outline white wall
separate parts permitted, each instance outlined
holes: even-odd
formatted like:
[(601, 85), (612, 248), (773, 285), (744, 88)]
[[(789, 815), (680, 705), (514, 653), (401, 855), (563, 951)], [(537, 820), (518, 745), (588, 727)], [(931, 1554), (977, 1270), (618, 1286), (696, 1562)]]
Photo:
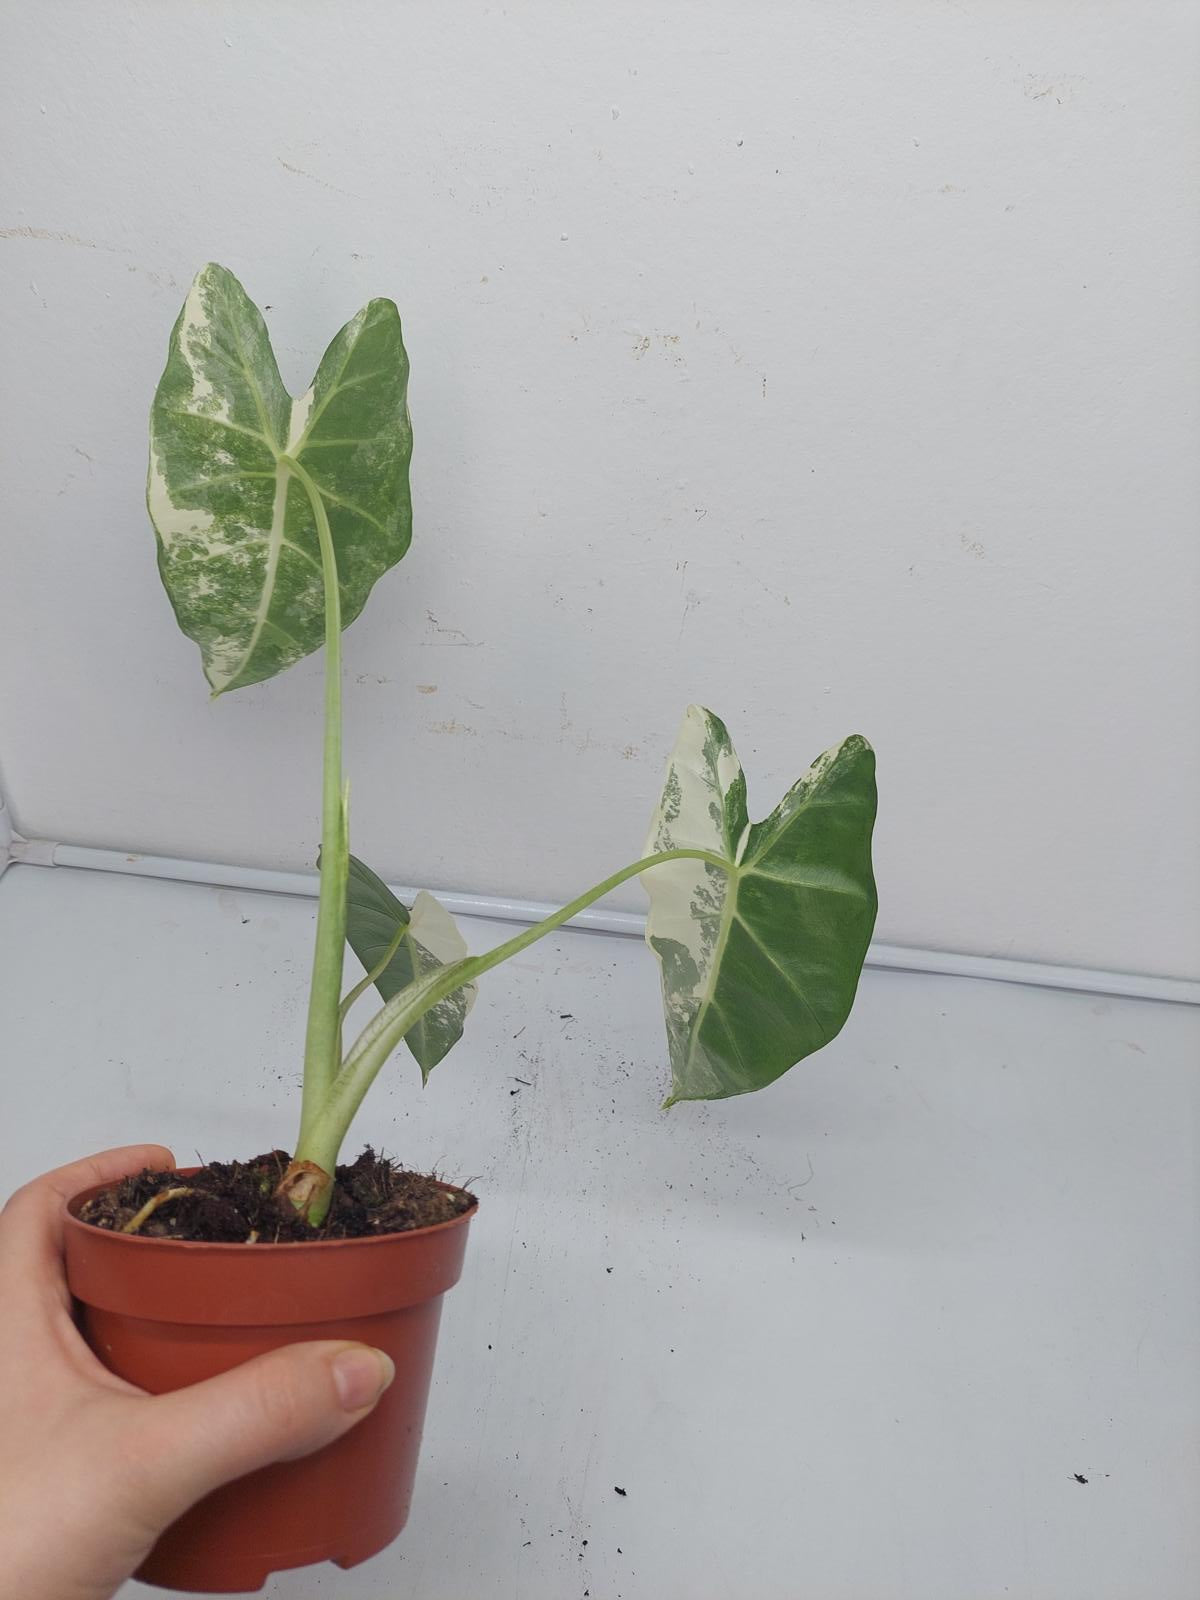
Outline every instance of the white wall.
[(213, 705), (158, 586), (142, 500), (146, 410), (187, 278), (206, 257), (224, 260), (266, 304), (286, 377), (299, 390), (334, 329), (371, 293), (394, 295), (405, 315), (414, 369), (416, 544), (348, 637), (348, 733), (356, 848), (399, 879), (547, 897), (571, 892), (635, 854), (677, 719), (689, 698), (708, 702), (730, 722), (763, 812), (816, 751), (852, 729), (871, 736), (881, 756), (880, 936), (894, 941), (1188, 975), (1200, 972), (1197, 555), (1194, 83), (1200, 12), (1172, 0), (1026, 6), (1008, 0), (555, 4), (89, 2), (5, 8), (0, 221), (6, 511), (0, 572), (0, 765), (26, 832), (265, 864), (310, 863), (317, 834), (319, 661)]

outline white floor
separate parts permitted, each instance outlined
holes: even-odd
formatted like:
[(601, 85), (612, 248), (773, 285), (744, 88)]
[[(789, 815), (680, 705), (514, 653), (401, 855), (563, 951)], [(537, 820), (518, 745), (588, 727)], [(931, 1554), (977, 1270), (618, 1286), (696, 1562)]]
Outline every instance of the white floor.
[[(1200, 1012), (1180, 1006), (1040, 990), (975, 980), (870, 972), (842, 1038), (759, 1097), (659, 1111), (667, 1077), (654, 964), (637, 941), (569, 932), (486, 978), (464, 1042), (422, 1092), (414, 1065), (399, 1057), (369, 1098), (353, 1137), (472, 1184), (482, 1198), (463, 1281), (448, 1299), (413, 1522), (393, 1550), (348, 1575), (329, 1567), (274, 1580), (270, 1596), (383, 1600), (706, 1600), (1194, 1600), (1200, 1589), (1200, 1210), (1198, 1200)], [(21, 866), (0, 881), (0, 1049), (5, 1063), (4, 1184), (113, 1142), (161, 1138), (183, 1158), (241, 1156), (293, 1138), (312, 902)], [(476, 949), (507, 931), (475, 921), (464, 928)]]

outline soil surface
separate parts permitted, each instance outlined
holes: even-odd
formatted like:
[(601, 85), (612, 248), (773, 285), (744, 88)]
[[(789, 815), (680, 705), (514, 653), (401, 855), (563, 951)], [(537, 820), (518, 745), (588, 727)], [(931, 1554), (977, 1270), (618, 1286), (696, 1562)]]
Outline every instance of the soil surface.
[(333, 1200), (326, 1221), (314, 1231), (286, 1199), (276, 1199), (274, 1189), (291, 1160), (285, 1151), (275, 1151), (244, 1162), (212, 1163), (187, 1178), (175, 1172), (143, 1171), (89, 1201), (79, 1213), (80, 1220), (110, 1231), (123, 1231), (158, 1194), (164, 1197), (134, 1231), (141, 1235), (199, 1242), (282, 1243), (365, 1237), (401, 1232), (449, 1220), (472, 1208), (476, 1199), (463, 1189), (447, 1189), (434, 1177), (404, 1170), (367, 1147), (353, 1164), (338, 1166)]

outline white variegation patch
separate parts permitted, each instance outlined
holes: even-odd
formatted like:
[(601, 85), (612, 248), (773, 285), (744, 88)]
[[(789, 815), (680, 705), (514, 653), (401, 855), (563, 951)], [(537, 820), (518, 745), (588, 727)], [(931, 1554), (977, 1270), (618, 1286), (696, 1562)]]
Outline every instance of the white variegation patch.
[(178, 341), (189, 368), (191, 380), (191, 397), (189, 410), (217, 421), (230, 422), (231, 415), (225, 394), (217, 389), (204, 372), (213, 350), (213, 328), (209, 305), (213, 290), (210, 274), (201, 271), (193, 282), (185, 299), (178, 330)]
[[(420, 890), (414, 901), (410, 914), (409, 939), (414, 948), (414, 968), (419, 974), (430, 975), (468, 955), (468, 948), (451, 915), (431, 894)], [(430, 1008), (405, 1036), (426, 1081), (433, 1065), (440, 1061), (461, 1035), (477, 995), (477, 984), (469, 983), (457, 989)]]
[(186, 538), (213, 544), (214, 553), (222, 552), (228, 547), (223, 539), (211, 540), (216, 521), (209, 509), (177, 504), (172, 496), (168, 480), (163, 470), (161, 454), (152, 442), (147, 490), (147, 504), (150, 515), (163, 546), (169, 550), (177, 539)]
[(706, 848), (725, 854), (739, 842), (727, 840), (725, 807), (728, 794), (743, 772), (722, 722), (703, 707), (693, 705), (688, 708), (667, 768), (663, 794), (650, 826), (646, 847), (647, 853), (674, 848)]
[(315, 396), (315, 388), (311, 386), (302, 395), (292, 401), (286, 445), (286, 453), (294, 455), (300, 446), (310, 417)]
[[(409, 938), (427, 954), (431, 961), (439, 966), (446, 966), (465, 958), (469, 953), (468, 946), (451, 914), (432, 894), (422, 889), (415, 898), (410, 912)], [(465, 997), (462, 1012), (464, 1019), (474, 1003), (478, 986), (473, 983), (457, 992)]]
[[(662, 967), (663, 995), (674, 1053), (683, 1048), (708, 997), (736, 892), (728, 873), (713, 863), (689, 859), (657, 865), (642, 878), (650, 903), (645, 936)], [(743, 787), (742, 770), (722, 722), (704, 707), (690, 706), (669, 761), (660, 802), (650, 826), (645, 855), (680, 849), (701, 849), (733, 864), (745, 835), (744, 811), (734, 793)]]

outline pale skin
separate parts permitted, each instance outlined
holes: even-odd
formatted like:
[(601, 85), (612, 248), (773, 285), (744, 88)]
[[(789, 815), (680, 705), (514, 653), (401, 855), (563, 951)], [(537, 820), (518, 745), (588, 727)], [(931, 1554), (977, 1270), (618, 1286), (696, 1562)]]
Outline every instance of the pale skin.
[(87, 1347), (74, 1324), (62, 1261), (62, 1203), (80, 1190), (149, 1168), (161, 1171), (175, 1167), (170, 1151), (151, 1144), (113, 1150), (50, 1172), (17, 1191), (0, 1213), (0, 1536), (0, 1593), (28, 1600), (107, 1600), (138, 1567), (161, 1531), (204, 1494), (252, 1469), (310, 1453), (342, 1435), (370, 1412), (393, 1376), (389, 1358), (368, 1346), (335, 1341), (291, 1345), (204, 1383), (155, 1398), (107, 1372)]

